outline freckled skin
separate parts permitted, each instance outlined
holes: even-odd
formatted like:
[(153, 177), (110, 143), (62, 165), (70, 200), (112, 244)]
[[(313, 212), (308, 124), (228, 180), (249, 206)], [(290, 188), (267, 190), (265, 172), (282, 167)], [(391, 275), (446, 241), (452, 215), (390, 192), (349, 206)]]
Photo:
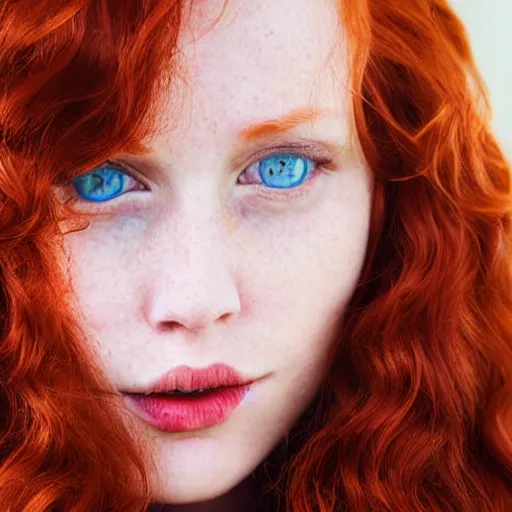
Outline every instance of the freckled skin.
[(167, 93), (180, 97), (180, 108), (163, 98), (159, 135), (150, 141), (154, 153), (146, 157), (123, 156), (143, 175), (149, 158), (157, 170), (147, 181), (150, 190), (130, 192), (114, 200), (94, 207), (111, 214), (93, 222), (88, 229), (65, 236), (79, 316), (115, 390), (143, 388), (177, 365), (200, 367), (223, 361), (253, 379), (265, 376), (226, 423), (192, 434), (164, 434), (135, 416), (132, 427), (149, 441), (158, 470), (150, 475), (154, 500), (175, 504), (205, 501), (227, 493), (251, 473), (286, 434), (313, 399), (323, 378), (335, 327), (356, 287), (366, 252), (372, 191), (371, 176), (358, 152), (333, 155), (333, 170), (318, 174), (302, 197), (282, 190), (279, 197), (267, 195), (262, 186), (236, 184), (236, 178), (244, 169), (231, 166), (234, 150), (246, 156), (246, 165), (252, 164), (252, 145), (241, 145), (237, 135), (248, 126), (309, 106), (336, 113), (293, 129), (286, 138), (333, 142), (341, 147), (349, 144), (350, 99), (345, 86), (347, 63), (346, 48), (333, 4), (319, 0), (231, 0), (223, 17), (213, 29), (206, 26), (220, 13), (221, 1), (200, 2), (185, 22), (180, 44), (186, 78)]

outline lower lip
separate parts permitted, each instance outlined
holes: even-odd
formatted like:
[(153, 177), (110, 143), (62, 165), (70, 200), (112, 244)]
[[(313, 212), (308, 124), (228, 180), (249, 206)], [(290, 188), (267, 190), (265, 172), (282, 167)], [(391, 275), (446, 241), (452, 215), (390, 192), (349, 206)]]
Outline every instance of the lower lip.
[(127, 397), (135, 408), (139, 416), (157, 429), (169, 433), (176, 433), (197, 430), (214, 426), (226, 421), (239, 405), (249, 390), (251, 385), (220, 388), (205, 394), (187, 397), (183, 396), (142, 395), (126, 394)]

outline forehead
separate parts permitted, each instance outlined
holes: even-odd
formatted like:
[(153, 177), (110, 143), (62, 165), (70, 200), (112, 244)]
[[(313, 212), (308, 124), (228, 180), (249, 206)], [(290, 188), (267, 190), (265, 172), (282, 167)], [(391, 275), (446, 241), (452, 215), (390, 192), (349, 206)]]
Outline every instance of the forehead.
[(343, 107), (345, 95), (343, 85), (347, 78), (346, 43), (334, 0), (209, 0), (192, 1), (185, 13), (178, 46), (182, 78), (175, 87), (181, 90), (187, 108), (184, 117), (187, 123), (216, 124), (210, 129), (218, 129), (221, 123), (239, 132), (248, 124), (282, 116), (293, 110), (308, 107), (337, 110)]

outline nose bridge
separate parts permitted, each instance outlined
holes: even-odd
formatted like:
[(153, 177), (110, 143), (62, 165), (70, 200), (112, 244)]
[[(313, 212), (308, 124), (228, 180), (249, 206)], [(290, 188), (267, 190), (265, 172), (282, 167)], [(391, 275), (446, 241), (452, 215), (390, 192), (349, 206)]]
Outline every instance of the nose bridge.
[(226, 319), (240, 311), (240, 301), (231, 258), (226, 241), (226, 232), (223, 228), (221, 214), (215, 209), (196, 204), (196, 208), (183, 209), (162, 219), (151, 241), (151, 247), (148, 252), (152, 256), (143, 264), (148, 265), (144, 301), (144, 313), (149, 324), (154, 328), (160, 329), (166, 327), (179, 325), (191, 331), (197, 331), (220, 319)]

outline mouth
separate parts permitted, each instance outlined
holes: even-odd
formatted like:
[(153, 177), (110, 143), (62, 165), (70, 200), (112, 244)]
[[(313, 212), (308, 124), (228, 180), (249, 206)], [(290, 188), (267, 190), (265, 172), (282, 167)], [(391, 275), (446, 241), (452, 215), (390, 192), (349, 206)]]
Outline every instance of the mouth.
[(239, 406), (250, 389), (253, 381), (243, 378), (233, 369), (222, 364), (218, 364), (206, 368), (197, 370), (182, 366), (164, 375), (161, 379), (151, 386), (143, 390), (123, 394), (126, 398), (128, 407), (143, 420), (159, 430), (168, 433), (175, 433), (201, 429), (224, 423)]
[(183, 392), (177, 390), (172, 392), (141, 394), (125, 394), (129, 406), (139, 418), (159, 430), (166, 433), (176, 433), (199, 430), (224, 423), (240, 405), (252, 386), (248, 385), (227, 387)]
[(196, 396), (201, 395), (213, 391), (213, 389), (219, 389), (217, 388), (210, 388), (208, 389), (201, 389), (189, 391), (176, 389), (177, 390), (160, 393), (151, 393), (144, 395), (147, 396), (151, 395), (160, 396)]
[(220, 389), (222, 389), (235, 386), (223, 386), (225, 387), (220, 387), (202, 388), (190, 390), (178, 389), (171, 390), (163, 392), (154, 392), (134, 393), (130, 393), (131, 395), (145, 397), (165, 398), (166, 397), (187, 397), (191, 398), (199, 396), (205, 396)]
[(148, 395), (156, 393), (172, 394), (175, 393), (200, 393), (223, 387), (230, 387), (239, 386), (250, 383), (250, 379), (245, 379), (240, 375), (238, 371), (224, 364), (216, 364), (205, 368), (198, 369), (194, 369), (187, 366), (181, 366), (170, 371), (165, 374), (157, 381), (145, 389), (140, 391), (141, 394)]

